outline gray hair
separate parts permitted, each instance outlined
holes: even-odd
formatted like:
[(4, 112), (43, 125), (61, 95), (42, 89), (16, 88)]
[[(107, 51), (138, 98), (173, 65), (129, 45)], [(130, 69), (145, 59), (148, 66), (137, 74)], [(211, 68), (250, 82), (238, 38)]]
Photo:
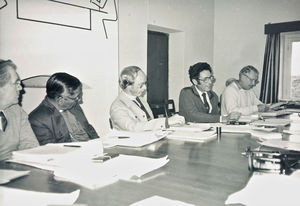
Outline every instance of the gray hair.
[(17, 67), (16, 66), (11, 60), (4, 60), (0, 59), (0, 87), (2, 87), (8, 83), (11, 78), (11, 76), (9, 72), (8, 67), (11, 67), (16, 70)]
[(249, 73), (251, 71), (256, 72), (254, 73), (259, 74), (258, 70), (253, 66), (249, 65), (248, 65), (244, 67), (240, 70), (239, 75), (240, 76), (243, 74)]
[(126, 89), (127, 87), (128, 86), (134, 84), (134, 82), (137, 76), (139, 71), (142, 71), (141, 68), (140, 68), (136, 66), (127, 66), (129, 67), (125, 67), (122, 71), (119, 78), (119, 84), (122, 89)]

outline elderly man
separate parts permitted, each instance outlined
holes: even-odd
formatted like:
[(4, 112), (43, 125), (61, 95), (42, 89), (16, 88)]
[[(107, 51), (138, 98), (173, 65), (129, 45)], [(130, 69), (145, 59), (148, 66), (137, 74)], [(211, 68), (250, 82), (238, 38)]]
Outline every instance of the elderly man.
[(0, 161), (10, 158), (13, 151), (27, 149), (39, 146), (39, 144), (32, 130), (28, 120), (28, 116), (22, 108), (18, 104), (18, 99), (20, 90), (22, 90), (20, 79), (16, 71), (16, 66), (13, 62), (9, 60), (5, 61), (0, 59)]
[[(133, 131), (137, 131), (152, 130), (161, 129), (165, 128), (165, 118), (160, 118), (154, 119), (153, 114), (147, 102), (143, 98), (146, 92), (146, 75), (139, 67), (135, 66), (130, 66), (125, 68), (124, 68), (120, 75), (119, 80), (119, 84), (122, 90), (122, 91), (116, 99), (112, 104), (110, 110), (110, 114), (112, 123), (114, 128), (120, 130)], [(174, 115), (168, 119), (170, 125), (176, 124), (180, 124), (184, 123), (184, 118), (178, 115)]]
[(258, 84), (258, 78), (259, 74), (258, 70), (254, 67), (249, 65), (242, 68), (239, 74), (239, 80), (233, 82), (225, 88), (222, 94), (222, 98), (221, 111), (223, 116), (231, 112), (239, 112), (243, 115), (249, 115), (254, 113), (268, 111), (269, 107), (258, 100), (252, 88)]
[(235, 112), (231, 113), (227, 116), (221, 116), (218, 105), (218, 96), (212, 90), (215, 80), (211, 67), (208, 63), (204, 62), (200, 62), (190, 67), (189, 72), (189, 77), (191, 82), (194, 86), (184, 88), (181, 90), (179, 100), (179, 114), (185, 117), (186, 121), (190, 122), (205, 123), (220, 122), (235, 121), (239, 119), (240, 113)]
[(54, 73), (48, 80), (46, 86), (46, 91), (47, 95), (40, 105), (29, 114), (29, 120), (33, 130), (36, 135), (39, 142), (42, 145), (49, 143), (54, 143), (78, 141), (85, 141), (99, 137), (92, 125), (90, 125), (84, 114), (82, 109), (79, 104), (82, 103), (82, 84), (77, 78), (66, 73)]

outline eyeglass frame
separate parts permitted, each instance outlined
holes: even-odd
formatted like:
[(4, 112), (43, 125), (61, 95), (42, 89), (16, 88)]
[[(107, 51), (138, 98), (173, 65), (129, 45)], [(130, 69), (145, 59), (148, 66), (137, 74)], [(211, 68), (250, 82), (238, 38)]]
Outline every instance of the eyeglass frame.
[(256, 85), (257, 83), (258, 85), (259, 81), (258, 79), (253, 79), (249, 77), (249, 76), (244, 73), (241, 74), (247, 77), (249, 81), (253, 82), (253, 80)]
[(60, 95), (60, 97), (70, 99), (68, 100), (75, 101), (79, 101), (82, 97), (82, 93), (80, 93), (75, 97), (73, 98), (68, 96), (62, 95)]
[(209, 79), (211, 82), (215, 82), (216, 81), (216, 77), (215, 79), (214, 75), (210, 75), (212, 76), (206, 77), (203, 79), (198, 78), (198, 80), (202, 81), (206, 83), (208, 83)]

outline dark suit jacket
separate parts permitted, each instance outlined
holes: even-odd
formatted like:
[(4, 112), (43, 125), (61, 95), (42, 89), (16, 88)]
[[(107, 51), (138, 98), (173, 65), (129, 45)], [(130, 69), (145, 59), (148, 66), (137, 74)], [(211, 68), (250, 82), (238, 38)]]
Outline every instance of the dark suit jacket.
[[(43, 145), (49, 143), (71, 142), (71, 138), (65, 121), (63, 117), (57, 109), (49, 102), (47, 98), (45, 98), (40, 105), (29, 114), (29, 120), (32, 128), (40, 144)], [(98, 138), (99, 137), (93, 126), (89, 124), (86, 118), (80, 105), (76, 105), (76, 106), (69, 110), (76, 118), (80, 123), (85, 131), (88, 135), (90, 139)]]
[(179, 102), (179, 114), (185, 117), (186, 122), (196, 122), (200, 123), (219, 122), (220, 120), (220, 113), (218, 105), (218, 97), (215, 92), (211, 91), (207, 92), (212, 106), (212, 111), (208, 114), (206, 111), (204, 104), (201, 99), (194, 85), (190, 87), (187, 87), (182, 89), (180, 93)]

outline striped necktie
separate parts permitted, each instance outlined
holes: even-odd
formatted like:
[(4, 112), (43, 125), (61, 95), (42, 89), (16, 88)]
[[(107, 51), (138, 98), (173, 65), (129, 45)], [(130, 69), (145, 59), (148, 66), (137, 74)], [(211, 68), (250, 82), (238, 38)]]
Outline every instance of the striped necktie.
[(1, 110), (0, 115), (1, 121), (1, 125), (2, 127), (1, 128), (3, 132), (4, 132), (7, 126), (7, 120), (3, 112)]
[(148, 121), (152, 119), (148, 112), (147, 111), (143, 104), (139, 98), (138, 96), (136, 99), (136, 101), (134, 101), (144, 112), (146, 115)]

